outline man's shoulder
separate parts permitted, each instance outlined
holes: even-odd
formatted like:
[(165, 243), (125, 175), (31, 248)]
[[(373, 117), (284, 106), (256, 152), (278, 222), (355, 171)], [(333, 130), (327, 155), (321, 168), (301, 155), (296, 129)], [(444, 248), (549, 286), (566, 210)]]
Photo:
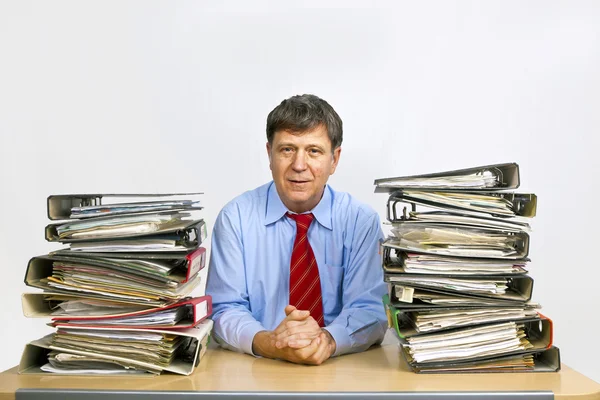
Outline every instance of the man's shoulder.
[(245, 192), (237, 196), (230, 201), (223, 207), (222, 212), (226, 213), (239, 212), (254, 208), (261, 204), (265, 204), (268, 194), (268, 190), (272, 182), (270, 182), (253, 189)]
[(359, 200), (354, 196), (346, 192), (337, 191), (330, 187), (329, 188), (332, 194), (332, 204), (333, 212), (337, 214), (341, 214), (345, 216), (345, 218), (358, 218), (362, 220), (366, 220), (377, 217), (378, 218), (377, 212), (369, 205)]

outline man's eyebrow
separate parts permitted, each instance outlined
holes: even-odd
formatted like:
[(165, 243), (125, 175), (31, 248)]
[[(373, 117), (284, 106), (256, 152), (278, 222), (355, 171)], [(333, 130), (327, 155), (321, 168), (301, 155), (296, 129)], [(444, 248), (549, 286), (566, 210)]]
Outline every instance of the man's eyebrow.
[(278, 143), (277, 147), (298, 147), (298, 146), (290, 142), (280, 142), (282, 143)]
[(317, 148), (324, 151), (325, 147), (321, 144), (317, 143), (311, 143), (305, 144), (301, 146), (297, 144), (290, 142), (279, 142), (281, 143), (277, 144), (277, 148), (288, 147), (296, 148), (300, 147), (309, 148)]

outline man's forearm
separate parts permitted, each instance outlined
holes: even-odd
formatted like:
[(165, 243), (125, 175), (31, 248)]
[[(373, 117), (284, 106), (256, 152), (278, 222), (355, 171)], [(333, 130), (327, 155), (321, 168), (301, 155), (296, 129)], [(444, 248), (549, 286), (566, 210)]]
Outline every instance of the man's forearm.
[(256, 321), (249, 312), (249, 311), (241, 307), (234, 307), (228, 306), (224, 309), (221, 309), (214, 319), (215, 324), (213, 330), (216, 336), (218, 336), (221, 340), (220, 344), (224, 347), (235, 351), (244, 352), (250, 354), (254, 354), (252, 350), (253, 339), (257, 332), (264, 331), (265, 329), (260, 322)]
[(351, 353), (363, 351), (372, 345), (381, 341), (384, 337), (387, 324), (387, 321), (382, 321), (372, 314), (363, 310), (346, 310), (335, 320), (325, 328), (331, 335), (336, 343), (335, 356)]

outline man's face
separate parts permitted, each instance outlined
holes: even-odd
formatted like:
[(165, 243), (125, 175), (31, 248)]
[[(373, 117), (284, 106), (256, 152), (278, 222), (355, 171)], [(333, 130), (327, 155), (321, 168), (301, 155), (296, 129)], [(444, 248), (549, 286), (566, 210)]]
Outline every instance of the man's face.
[(327, 179), (335, 172), (341, 151), (340, 146), (332, 152), (331, 145), (325, 125), (320, 125), (312, 130), (294, 134), (289, 131), (277, 131), (274, 136), (272, 146), (267, 142), (267, 147), (273, 179), (280, 197), (285, 206), (290, 210), (299, 213), (311, 210), (318, 204), (322, 196)]

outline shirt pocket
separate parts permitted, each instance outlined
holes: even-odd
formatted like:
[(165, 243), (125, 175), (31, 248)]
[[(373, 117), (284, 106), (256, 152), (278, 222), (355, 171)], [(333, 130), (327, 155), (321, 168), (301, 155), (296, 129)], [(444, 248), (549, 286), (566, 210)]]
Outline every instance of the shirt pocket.
[(326, 276), (323, 276), (324, 280), (321, 285), (323, 289), (323, 301), (324, 311), (331, 319), (331, 320), (338, 316), (342, 308), (342, 286), (344, 274), (344, 266), (337, 266), (329, 264), (325, 264)]

